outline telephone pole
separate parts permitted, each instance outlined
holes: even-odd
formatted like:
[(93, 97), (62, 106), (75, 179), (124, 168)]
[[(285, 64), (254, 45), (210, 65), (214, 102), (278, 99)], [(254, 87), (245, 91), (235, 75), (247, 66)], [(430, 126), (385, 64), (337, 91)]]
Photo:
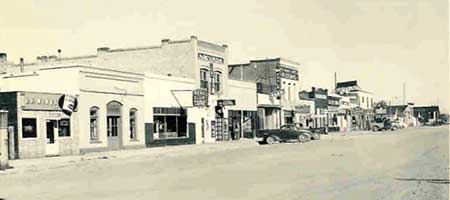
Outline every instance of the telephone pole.
[(403, 85), (403, 105), (406, 105), (406, 82), (404, 82)]
[(338, 73), (334, 72), (334, 90), (336, 94), (337, 82), (337, 74)]

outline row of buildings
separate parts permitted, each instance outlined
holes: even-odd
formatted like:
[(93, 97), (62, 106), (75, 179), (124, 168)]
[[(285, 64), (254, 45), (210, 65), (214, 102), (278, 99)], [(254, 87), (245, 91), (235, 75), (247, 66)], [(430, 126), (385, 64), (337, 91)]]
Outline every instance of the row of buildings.
[(331, 91), (321, 88), (313, 88), (307, 91), (301, 90), (300, 64), (294, 61), (281, 58), (254, 60), (240, 64), (229, 64), (228, 45), (210, 43), (192, 36), (184, 40), (162, 40), (161, 44), (154, 46), (114, 49), (105, 47), (98, 48), (96, 54), (76, 57), (38, 56), (35, 62), (25, 62), (22, 58), (19, 64), (8, 62), (6, 53), (0, 53), (0, 109), (8, 110), (8, 127), (13, 136), (10, 141), (10, 159), (29, 158), (57, 155), (69, 155), (89, 152), (185, 144), (194, 144), (233, 140), (253, 137), (257, 129), (279, 128), (283, 124), (297, 123), (305, 127), (327, 127), (331, 131), (338, 131), (369, 128), (371, 119), (374, 115), (374, 94), (361, 89), (356, 81), (339, 82)]

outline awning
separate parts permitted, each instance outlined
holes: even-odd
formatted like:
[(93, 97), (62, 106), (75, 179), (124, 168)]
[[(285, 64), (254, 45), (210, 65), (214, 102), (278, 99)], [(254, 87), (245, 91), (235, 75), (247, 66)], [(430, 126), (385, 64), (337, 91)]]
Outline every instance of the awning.
[(280, 109), (283, 107), (281, 105), (269, 104), (258, 104), (257, 108), (258, 107), (265, 108), (275, 108)]

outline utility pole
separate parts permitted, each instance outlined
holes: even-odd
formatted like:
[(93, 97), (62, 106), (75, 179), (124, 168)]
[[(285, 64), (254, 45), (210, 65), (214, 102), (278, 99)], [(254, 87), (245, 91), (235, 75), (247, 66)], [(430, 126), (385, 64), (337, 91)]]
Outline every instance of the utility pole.
[(337, 74), (338, 73), (334, 72), (334, 91), (336, 94), (337, 82)]
[(403, 105), (406, 105), (406, 82), (404, 82), (403, 85)]

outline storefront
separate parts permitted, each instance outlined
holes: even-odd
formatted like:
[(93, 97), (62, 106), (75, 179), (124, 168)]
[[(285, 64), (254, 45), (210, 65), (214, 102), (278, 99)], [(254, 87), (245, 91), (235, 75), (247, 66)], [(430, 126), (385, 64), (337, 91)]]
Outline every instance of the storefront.
[[(68, 155), (79, 154), (77, 130), (77, 112), (64, 112), (63, 108), (64, 104), (65, 95), (61, 94), (29, 92), (1, 92), (0, 99), (6, 99), (0, 103), (0, 108), (8, 110), (9, 126), (10, 131), (14, 131), (14, 141), (8, 145), (14, 145), (13, 159), (33, 158), (49, 156)], [(72, 111), (76, 111), (77, 107), (75, 104), (71, 106)]]

